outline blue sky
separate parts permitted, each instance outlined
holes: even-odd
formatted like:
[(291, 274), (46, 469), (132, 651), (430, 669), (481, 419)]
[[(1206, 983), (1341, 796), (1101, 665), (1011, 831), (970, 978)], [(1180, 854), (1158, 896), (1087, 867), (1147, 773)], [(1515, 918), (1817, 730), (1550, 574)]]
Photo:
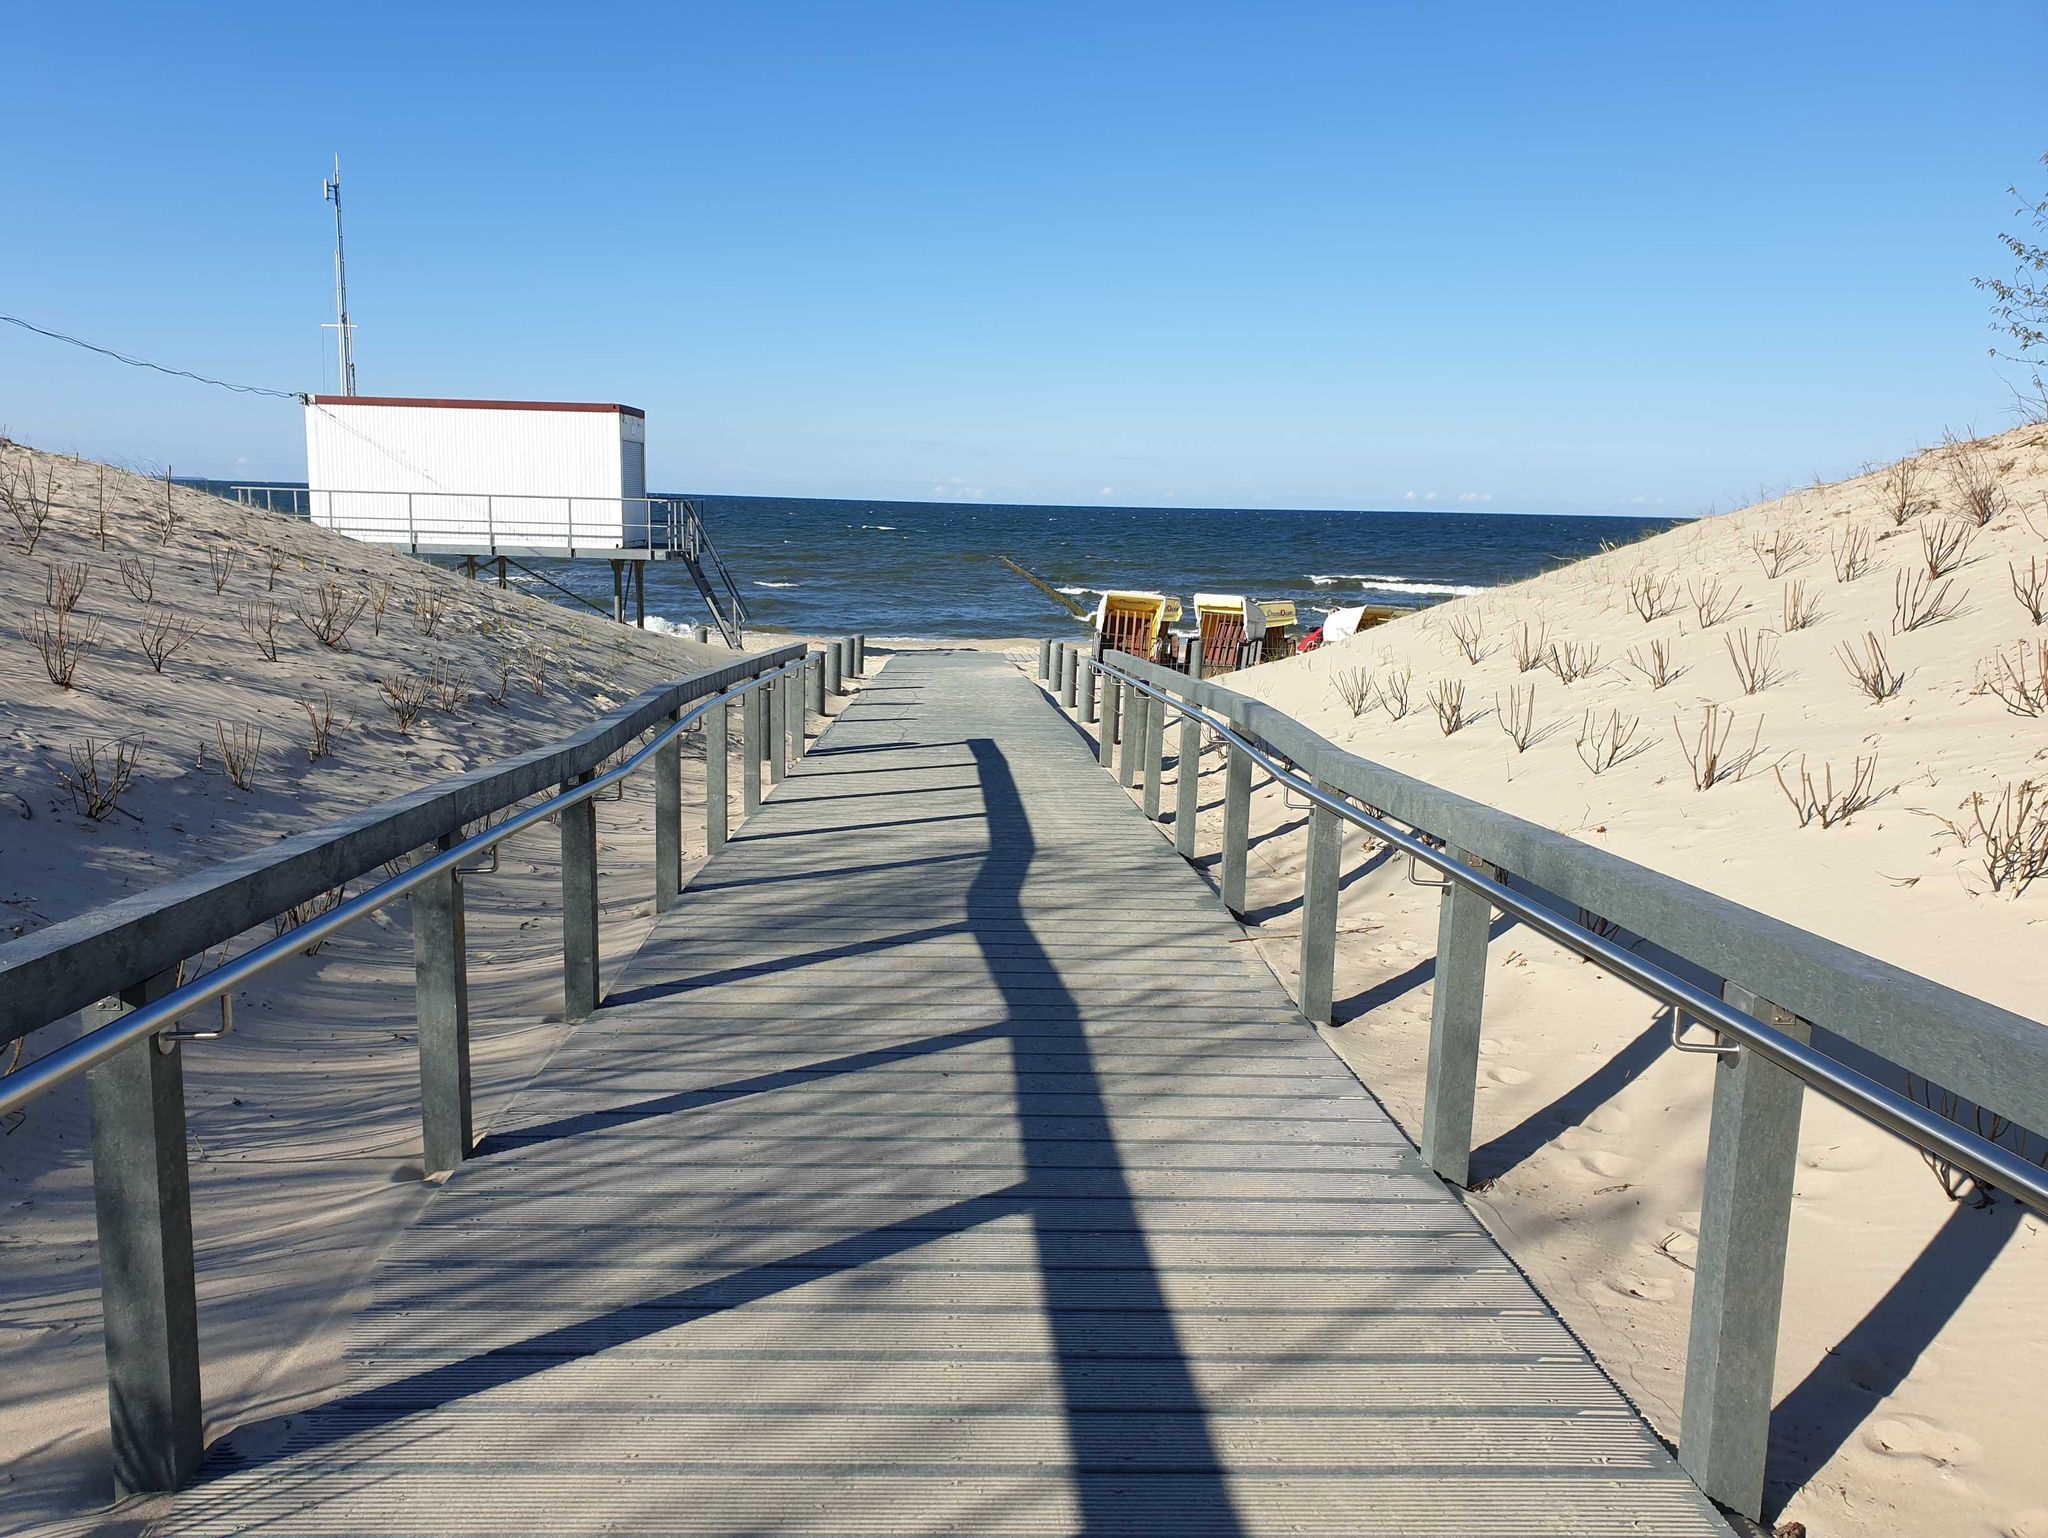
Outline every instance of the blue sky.
[[(2040, 4), (1597, 6), (834, 4), (735, 7), (10, 5), (0, 121), (0, 309), (179, 367), (290, 390), (332, 388), (328, 217), (318, 181), (340, 151), (364, 393), (625, 400), (649, 411), (651, 480), (665, 488), (740, 493), (1158, 504), (1693, 512), (1905, 452), (1951, 428), (2011, 425), (1973, 275), (2002, 270), (1995, 234), (2013, 225), (2008, 183), (2037, 192), (2048, 142), (2048, 8)], [(199, 474), (300, 477), (298, 408), (154, 378), (0, 326), (0, 426), (28, 442)]]

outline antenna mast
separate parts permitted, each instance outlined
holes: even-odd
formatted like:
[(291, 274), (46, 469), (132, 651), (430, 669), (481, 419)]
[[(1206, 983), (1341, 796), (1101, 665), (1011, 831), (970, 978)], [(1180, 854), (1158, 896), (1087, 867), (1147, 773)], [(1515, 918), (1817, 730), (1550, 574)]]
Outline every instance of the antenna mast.
[(339, 162), (338, 153), (335, 157), (333, 176), (323, 180), (323, 198), (334, 205), (335, 233), (335, 273), (337, 321), (331, 324), (338, 334), (339, 374), (339, 390), (345, 397), (357, 394), (352, 342), (353, 325), (347, 305)]

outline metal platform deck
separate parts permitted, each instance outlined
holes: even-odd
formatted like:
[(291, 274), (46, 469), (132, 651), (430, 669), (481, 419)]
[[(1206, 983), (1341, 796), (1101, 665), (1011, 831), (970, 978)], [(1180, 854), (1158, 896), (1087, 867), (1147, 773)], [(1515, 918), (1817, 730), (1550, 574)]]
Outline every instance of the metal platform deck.
[(355, 1383), (260, 1453), (222, 1449), (163, 1530), (210, 1534), (1727, 1534), (1725, 1525), (1493, 1242), (1300, 1018), (1215, 900), (1020, 673), (986, 654), (898, 655), (661, 920), (612, 993), (385, 1258), (354, 1339)]

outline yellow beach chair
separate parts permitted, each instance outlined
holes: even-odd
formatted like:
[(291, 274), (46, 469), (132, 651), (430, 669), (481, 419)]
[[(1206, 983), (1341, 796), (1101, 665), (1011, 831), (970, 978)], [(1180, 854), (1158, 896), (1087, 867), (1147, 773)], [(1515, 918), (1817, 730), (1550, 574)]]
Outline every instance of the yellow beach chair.
[(1297, 622), (1296, 605), (1291, 601), (1266, 601), (1258, 605), (1262, 615), (1263, 628), (1257, 660), (1264, 662), (1280, 660), (1294, 654), (1293, 630)]
[(1113, 590), (1103, 593), (1094, 620), (1097, 656), (1110, 652), (1120, 652), (1150, 661), (1155, 658), (1170, 601), (1163, 595), (1151, 592)]
[[(1246, 664), (1247, 650), (1263, 644), (1265, 624), (1261, 607), (1243, 595), (1196, 594), (1194, 598), (1199, 643), (1195, 651), (1199, 676), (1216, 676), (1237, 670)], [(1250, 653), (1255, 659), (1259, 654), (1255, 649)]]

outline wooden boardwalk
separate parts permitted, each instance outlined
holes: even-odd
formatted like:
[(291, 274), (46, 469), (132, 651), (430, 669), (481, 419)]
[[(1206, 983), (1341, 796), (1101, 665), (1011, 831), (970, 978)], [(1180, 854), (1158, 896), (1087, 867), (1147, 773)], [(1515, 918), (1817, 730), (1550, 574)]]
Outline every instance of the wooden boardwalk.
[(381, 1262), (346, 1397), (294, 1419), (278, 1447), (220, 1452), (163, 1529), (178, 1534), (634, 1534), (1726, 1534), (1728, 1530), (1513, 1266), (1301, 1019), (1209, 893), (1020, 673), (986, 654), (899, 655), (664, 917), (609, 997)]

